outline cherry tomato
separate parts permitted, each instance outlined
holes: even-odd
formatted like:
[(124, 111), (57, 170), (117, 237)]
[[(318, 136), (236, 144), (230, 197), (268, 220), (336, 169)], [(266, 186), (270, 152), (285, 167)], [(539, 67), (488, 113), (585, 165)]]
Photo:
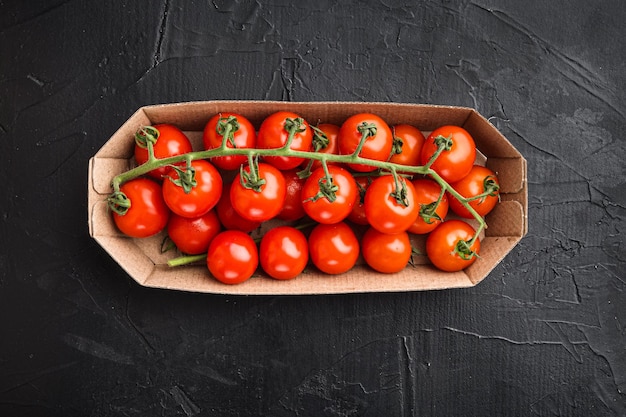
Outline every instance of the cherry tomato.
[[(257, 135), (257, 147), (260, 149), (266, 149), (279, 148), (286, 145), (291, 131), (293, 136), (290, 149), (304, 151), (309, 151), (311, 147), (313, 135), (310, 127), (307, 122), (296, 113), (285, 111), (280, 111), (270, 115), (262, 122)], [(304, 159), (300, 158), (281, 156), (268, 156), (263, 159), (268, 163), (282, 170), (292, 169), (297, 167), (302, 163)]]
[(293, 279), (301, 273), (307, 265), (308, 259), (308, 244), (307, 239), (301, 231), (291, 226), (278, 226), (266, 232), (262, 238), (259, 249), (260, 264), (265, 272), (273, 278), (281, 280)]
[(307, 215), (317, 222), (328, 224), (337, 223), (345, 219), (350, 213), (358, 195), (358, 191), (356, 183), (350, 172), (345, 169), (338, 166), (330, 165), (327, 169), (332, 181), (329, 181), (323, 168), (316, 169), (309, 177), (304, 184), (302, 191), (303, 208)]
[(419, 215), (413, 224), (409, 227), (408, 232), (415, 234), (425, 234), (435, 229), (445, 218), (448, 212), (449, 204), (447, 195), (444, 193), (440, 202), (436, 204), (441, 194), (441, 188), (438, 183), (433, 180), (424, 178), (425, 179), (415, 179), (412, 182), (416, 191), (416, 202), (420, 207)]
[(392, 154), (389, 161), (398, 164), (408, 166), (418, 166), (420, 163), (420, 158), (421, 150), (424, 144), (425, 138), (421, 131), (415, 127), (407, 124), (400, 124), (392, 127), (392, 131), (394, 135), (394, 145)]
[(435, 129), (427, 138), (421, 152), (421, 164), (424, 165), (428, 164), (432, 157), (437, 151), (441, 143), (445, 148), (439, 155), (430, 167), (441, 176), (448, 183), (456, 182), (468, 174), (474, 163), (476, 155), (476, 150), (475, 143), (471, 135), (464, 129), (457, 126), (447, 125)]
[(279, 214), (283, 206), (286, 194), (285, 179), (280, 170), (270, 164), (264, 163), (258, 163), (257, 168), (257, 179), (264, 183), (255, 184), (255, 180), (250, 173), (250, 165), (247, 166), (242, 170), (244, 177), (253, 179), (240, 180), (242, 178), (236, 178), (231, 185), (230, 194), (231, 203), (236, 212), (243, 217), (249, 220), (261, 222), (269, 220)]
[(163, 230), (167, 224), (170, 215), (170, 211), (164, 201), (162, 196), (161, 185), (151, 179), (145, 178), (136, 178), (125, 183), (120, 187), (120, 191), (130, 200), (130, 206), (124, 215), (113, 212), (113, 218), (116, 225), (120, 231), (128, 236), (138, 238), (142, 238), (151, 236)]
[(249, 279), (255, 272), (259, 262), (258, 250), (255, 242), (249, 235), (243, 232), (234, 230), (228, 230), (219, 233), (210, 243), (207, 254), (207, 266), (211, 274), (219, 281), (226, 284), (239, 284)]
[(218, 217), (223, 227), (228, 230), (239, 230), (248, 233), (258, 228), (261, 224), (261, 222), (247, 219), (238, 214), (233, 207), (230, 198), (230, 190), (233, 182), (229, 182), (223, 186), (222, 195), (215, 208)]
[[(362, 141), (363, 136), (367, 136), (359, 154), (360, 157), (381, 161), (387, 161), (391, 154), (393, 143), (393, 135), (390, 128), (384, 120), (376, 115), (368, 113), (361, 113), (349, 117), (341, 126), (338, 139), (339, 151), (340, 154), (353, 154), (358, 148), (359, 143)], [(360, 164), (349, 164), (348, 166), (355, 171), (364, 172), (369, 172), (374, 171), (376, 167)]]
[(375, 179), (369, 186), (365, 195), (365, 213), (369, 224), (374, 228), (384, 233), (398, 233), (407, 230), (415, 221), (419, 213), (419, 206), (415, 200), (416, 192), (412, 183), (401, 176), (397, 176), (397, 180), (393, 175), (384, 175)]
[(184, 182), (189, 170), (185, 167), (179, 168), (187, 173), (182, 175), (181, 180), (181, 173), (175, 169), (169, 170), (167, 176), (168, 180), (164, 181), (163, 186), (163, 196), (166, 203), (173, 212), (181, 216), (194, 218), (201, 216), (213, 208), (217, 203), (221, 195), (223, 185), (222, 178), (216, 168), (209, 162), (205, 160), (196, 160), (191, 162), (191, 168), (196, 172), (193, 176), (196, 185), (190, 186), (187, 191), (184, 186), (177, 184), (182, 181)]
[(412, 252), (411, 243), (407, 232), (402, 232), (394, 234), (383, 233), (375, 229), (370, 227), (364, 234), (361, 240), (361, 249), (364, 259), (369, 266), (375, 270), (382, 273), (394, 273), (403, 270), (411, 258)]
[(286, 194), (283, 206), (280, 212), (277, 216), (279, 219), (287, 221), (292, 221), (300, 219), (306, 215), (303, 206), (301, 193), (305, 180), (299, 177), (297, 168), (291, 170), (283, 171), (283, 175), (285, 179)]
[(192, 255), (206, 253), (211, 240), (221, 231), (221, 225), (215, 210), (211, 210), (202, 216), (195, 218), (189, 218), (180, 216), (176, 214), (172, 214), (167, 225), (168, 236), (181, 252)]
[(469, 243), (475, 234), (475, 230), (467, 223), (461, 220), (452, 219), (443, 222), (429, 234), (426, 240), (426, 252), (428, 257), (434, 266), (441, 270), (450, 272), (459, 271), (469, 266), (475, 262), (480, 250), (480, 240), (476, 238), (470, 247)]
[(320, 270), (328, 274), (340, 274), (348, 271), (354, 266), (359, 255), (359, 243), (357, 238), (352, 229), (344, 222), (332, 224), (318, 224), (312, 230), (308, 238), (310, 258), (314, 265)]
[[(313, 134), (312, 151), (317, 153), (332, 154), (339, 154), (338, 145), (338, 136), (340, 127), (334, 124), (323, 123), (313, 128), (314, 133)], [(305, 159), (301, 165), (305, 168), (311, 163), (310, 171), (312, 171), (322, 166), (321, 161), (312, 159), (311, 160)], [(335, 164), (332, 162), (328, 162), (328, 164)]]
[[(187, 136), (176, 126), (169, 124), (159, 124), (152, 126), (144, 127), (137, 132), (136, 137), (143, 138), (144, 140), (136, 140), (134, 150), (134, 156), (137, 164), (141, 165), (148, 161), (149, 154), (147, 145), (138, 143), (144, 142), (146, 137), (143, 135), (151, 135), (156, 133), (156, 142), (153, 144), (154, 156), (160, 159), (184, 154), (192, 151), (192, 146)], [(170, 167), (165, 166), (152, 170), (147, 174), (158, 180), (162, 180)], [(153, 134), (152, 129), (156, 130)]]
[(369, 225), (365, 212), (365, 206), (364, 204), (366, 191), (373, 179), (369, 176), (356, 176), (355, 179), (357, 185), (358, 195), (351, 211), (347, 218), (347, 219), (356, 224), (361, 225)]
[[(450, 184), (458, 193), (465, 198), (472, 199), (469, 204), (480, 216), (484, 216), (493, 210), (499, 200), (499, 183), (496, 174), (490, 169), (484, 166), (474, 165), (467, 176), (454, 183)], [(473, 218), (472, 214), (455, 198), (450, 196), (450, 207), (458, 216), (466, 218)]]
[[(221, 147), (225, 139), (228, 148), (254, 148), (256, 144), (256, 132), (254, 127), (248, 119), (239, 114), (226, 112), (214, 115), (206, 124), (203, 133), (203, 138), (204, 150), (212, 149)], [(247, 162), (247, 156), (243, 155), (228, 155), (226, 156), (215, 157), (210, 160), (216, 167), (226, 170), (231, 170), (238, 169), (243, 164)]]

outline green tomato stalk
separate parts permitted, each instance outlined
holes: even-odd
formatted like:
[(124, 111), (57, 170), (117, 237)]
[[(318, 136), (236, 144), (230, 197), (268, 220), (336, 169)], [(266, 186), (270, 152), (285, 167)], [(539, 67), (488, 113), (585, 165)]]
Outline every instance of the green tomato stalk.
[[(155, 158), (153, 147), (158, 137), (158, 131), (155, 138), (154, 129), (148, 126), (140, 129), (136, 135), (136, 140), (140, 140), (148, 148), (149, 158), (147, 162), (114, 177), (111, 183), (113, 191), (107, 200), (111, 209), (121, 215), (130, 207), (131, 201), (119, 190), (122, 184), (163, 166), (173, 166), (185, 162), (188, 169), (193, 160), (208, 159), (219, 156), (244, 155), (248, 157), (250, 172), (244, 172), (240, 175), (241, 181), (252, 184), (257, 177), (258, 158), (269, 156), (294, 157), (320, 161), (326, 172), (325, 183), (332, 188), (332, 179), (327, 168), (328, 163), (367, 165), (377, 168), (383, 172), (391, 172), (396, 179), (397, 198), (402, 201), (402, 188), (399, 183), (404, 180), (398, 178), (397, 170), (405, 175), (423, 175), (428, 176), (438, 183), (442, 190), (438, 200), (433, 206), (433, 211), (447, 192), (464, 206), (478, 223), (476, 232), (470, 241), (466, 241), (468, 249), (487, 226), (485, 221), (468, 202), (491, 195), (498, 191), (494, 181), (485, 184), (485, 193), (473, 198), (465, 198), (456, 191), (436, 172), (431, 167), (440, 154), (452, 148), (452, 139), (441, 136), (435, 139), (439, 149), (424, 166), (408, 166), (361, 157), (359, 154), (368, 138), (376, 134), (376, 125), (364, 123), (358, 127), (363, 136), (354, 152), (346, 155), (330, 154), (290, 149), (294, 135), (306, 128), (300, 118), (288, 120), (285, 127), (289, 134), (286, 144), (280, 148), (264, 149), (228, 147), (227, 142), (233, 143), (233, 133), (239, 128), (235, 118), (231, 117), (223, 120), (218, 129), (223, 138), (221, 146), (213, 149), (189, 152), (185, 154), (164, 158)], [(332, 189), (328, 191), (332, 195)]]

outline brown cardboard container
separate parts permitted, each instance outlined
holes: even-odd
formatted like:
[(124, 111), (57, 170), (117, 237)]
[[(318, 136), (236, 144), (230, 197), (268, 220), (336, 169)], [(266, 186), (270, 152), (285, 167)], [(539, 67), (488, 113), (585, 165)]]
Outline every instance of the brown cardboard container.
[[(130, 117), (89, 161), (88, 200), (90, 234), (130, 276), (143, 286), (197, 292), (222, 294), (269, 295), (323, 294), (414, 291), (470, 287), (482, 281), (527, 232), (527, 187), (526, 160), (498, 130), (473, 109), (459, 107), (387, 103), (333, 102), (216, 101), (156, 105), (143, 107)], [(139, 126), (160, 123), (173, 123), (187, 133), (198, 150), (204, 125), (211, 116), (219, 112), (234, 111), (246, 116), (258, 127), (265, 117), (276, 111), (287, 109), (297, 113), (311, 123), (324, 122), (340, 124), (349, 116), (362, 112), (369, 112), (379, 115), (391, 125), (402, 123), (410, 124), (427, 133), (442, 125), (451, 124), (463, 127), (471, 133), (482, 156), (482, 162), (497, 172), (501, 186), (501, 203), (486, 217), (487, 227), (481, 240), (481, 257), (466, 270), (454, 273), (441, 272), (430, 266), (425, 256), (421, 256), (399, 273), (386, 275), (374, 272), (361, 262), (348, 273), (336, 276), (322, 274), (310, 266), (298, 277), (289, 281), (277, 281), (266, 276), (260, 271), (247, 282), (237, 285), (225, 285), (212, 278), (204, 264), (171, 268), (166, 261), (181, 254), (159, 252), (163, 234), (145, 239), (126, 238), (117, 230), (107, 209), (106, 198), (111, 191), (110, 182), (114, 176), (132, 167), (134, 135)], [(415, 237), (414, 243), (418, 248), (423, 247), (423, 238)]]

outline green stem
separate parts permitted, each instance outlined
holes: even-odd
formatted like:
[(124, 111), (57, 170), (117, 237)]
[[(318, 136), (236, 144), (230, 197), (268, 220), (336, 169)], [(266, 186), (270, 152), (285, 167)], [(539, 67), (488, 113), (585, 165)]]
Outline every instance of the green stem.
[(168, 260), (168, 266), (173, 267), (187, 265), (189, 264), (206, 260), (208, 254), (200, 254), (198, 255), (187, 255)]
[(235, 116), (232, 115), (228, 117), (221, 117), (218, 121), (216, 128), (216, 133), (222, 136), (221, 149), (226, 149), (228, 142), (233, 148), (237, 146), (236, 145), (234, 139), (234, 134), (239, 128), (239, 124)]
[(284, 129), (288, 132), (288, 137), (286, 142), (283, 148), (288, 149), (290, 148), (294, 138), (297, 133), (301, 133), (307, 130), (304, 124), (304, 119), (298, 117), (294, 119), (288, 118), (285, 119)]
[(448, 192), (451, 196), (455, 198), (469, 211), (473, 218), (478, 221), (479, 225), (472, 239), (467, 243), (473, 244), (480, 234), (484, 229), (486, 227), (486, 223), (482, 216), (469, 204), (466, 198), (465, 198), (452, 187), (437, 173), (433, 170), (429, 169), (427, 175), (428, 175), (439, 184), (442, 189), (442, 193)]
[(435, 160), (450, 144), (448, 138), (442, 137), (438, 150), (425, 166), (408, 166), (382, 161), (365, 158), (358, 155), (365, 141), (371, 132), (372, 126), (366, 124), (362, 127), (363, 137), (356, 151), (350, 155), (329, 154), (307, 151), (302, 151), (285, 148), (264, 149), (246, 148), (217, 148), (191, 152), (186, 154), (152, 160), (116, 176), (112, 180), (113, 193), (119, 192), (120, 186), (126, 182), (146, 174), (151, 171), (162, 166), (178, 164), (185, 161), (191, 161), (201, 159), (209, 159), (216, 156), (247, 155), (249, 161), (254, 161), (260, 157), (271, 156), (284, 156), (318, 160), (326, 163), (349, 164), (358, 164), (372, 166), (384, 171), (398, 170), (404, 174), (423, 175), (429, 176), (441, 186), (443, 194), (448, 191), (451, 196), (459, 200), (463, 205), (479, 223), (478, 231), (472, 241), (476, 239), (486, 226), (484, 219), (470, 206), (467, 200), (457, 192), (431, 168)]
[(362, 136), (359, 143), (357, 147), (352, 155), (358, 157), (365, 143), (369, 137), (375, 136), (377, 132), (377, 128), (375, 124), (371, 123), (364, 122), (358, 126), (358, 130)]
[(435, 144), (439, 146), (436, 151), (432, 156), (425, 166), (428, 170), (432, 166), (435, 161), (443, 151), (450, 150), (453, 144), (452, 137), (445, 137), (441, 135), (434, 138)]

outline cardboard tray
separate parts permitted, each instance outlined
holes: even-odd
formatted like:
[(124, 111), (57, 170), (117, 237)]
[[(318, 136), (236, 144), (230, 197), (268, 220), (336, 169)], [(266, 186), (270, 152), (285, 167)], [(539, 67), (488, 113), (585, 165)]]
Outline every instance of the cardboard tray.
[[(130, 276), (143, 286), (203, 293), (257, 295), (294, 295), (416, 291), (471, 287), (483, 280), (528, 232), (526, 161), (508, 140), (487, 120), (473, 109), (460, 107), (388, 103), (336, 102), (221, 101), (207, 101), (145, 106), (136, 111), (89, 161), (88, 186), (89, 233)], [(140, 126), (161, 123), (173, 123), (188, 134), (196, 149), (200, 149), (202, 131), (209, 118), (218, 112), (233, 111), (248, 117), (257, 128), (266, 116), (278, 110), (289, 110), (297, 113), (311, 123), (322, 122), (340, 124), (348, 117), (356, 113), (367, 112), (379, 115), (391, 125), (405, 123), (413, 125), (426, 134), (444, 124), (460, 125), (471, 133), (482, 156), (482, 162), (498, 174), (501, 187), (501, 201), (486, 218), (487, 228), (481, 240), (480, 258), (466, 270), (453, 273), (441, 272), (432, 267), (425, 256), (419, 256), (401, 272), (393, 274), (381, 274), (373, 271), (361, 261), (349, 272), (341, 275), (328, 275), (318, 272), (312, 265), (295, 279), (288, 281), (273, 280), (260, 271), (247, 282), (237, 285), (225, 285), (212, 278), (205, 264), (171, 268), (166, 260), (181, 255), (176, 253), (161, 253), (160, 248), (164, 233), (145, 239), (127, 238), (118, 231), (107, 208), (106, 199), (111, 191), (110, 182), (114, 176), (133, 167), (134, 133)], [(414, 236), (413, 243), (419, 250), (424, 244), (424, 237)]]

